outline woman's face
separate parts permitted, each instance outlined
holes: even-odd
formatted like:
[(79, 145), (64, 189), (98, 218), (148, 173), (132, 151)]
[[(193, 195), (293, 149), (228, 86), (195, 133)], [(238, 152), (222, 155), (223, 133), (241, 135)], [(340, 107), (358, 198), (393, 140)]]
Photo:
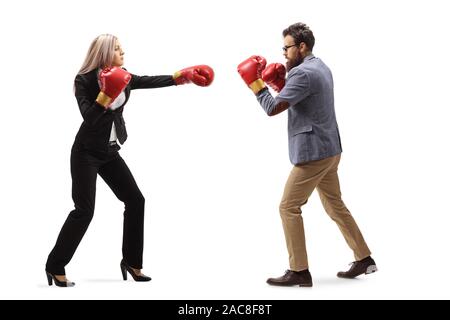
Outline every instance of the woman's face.
[(124, 52), (122, 49), (120, 42), (117, 40), (115, 44), (115, 48), (113, 61), (112, 65), (120, 67), (121, 66), (124, 64)]

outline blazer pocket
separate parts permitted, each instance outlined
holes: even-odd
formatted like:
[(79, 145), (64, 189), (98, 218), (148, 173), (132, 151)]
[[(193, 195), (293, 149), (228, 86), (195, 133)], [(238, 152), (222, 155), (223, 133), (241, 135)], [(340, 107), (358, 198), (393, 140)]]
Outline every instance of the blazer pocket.
[(299, 135), (297, 134), (312, 132), (312, 125), (309, 125), (301, 127), (296, 130), (294, 130), (292, 136)]

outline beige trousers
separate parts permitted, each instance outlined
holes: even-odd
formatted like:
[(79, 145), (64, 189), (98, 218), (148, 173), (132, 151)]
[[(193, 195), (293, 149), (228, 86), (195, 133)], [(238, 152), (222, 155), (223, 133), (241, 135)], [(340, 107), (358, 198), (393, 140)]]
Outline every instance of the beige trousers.
[(332, 220), (336, 222), (347, 243), (352, 250), (357, 261), (369, 256), (371, 253), (354, 219), (345, 205), (341, 198), (340, 186), (337, 172), (340, 159), (340, 155), (335, 156), (294, 166), (286, 183), (283, 196), (280, 205), (280, 212), (289, 255), (290, 269), (294, 271), (300, 271), (308, 269), (308, 264), (303, 221), (301, 207), (305, 204), (316, 187), (325, 210)]

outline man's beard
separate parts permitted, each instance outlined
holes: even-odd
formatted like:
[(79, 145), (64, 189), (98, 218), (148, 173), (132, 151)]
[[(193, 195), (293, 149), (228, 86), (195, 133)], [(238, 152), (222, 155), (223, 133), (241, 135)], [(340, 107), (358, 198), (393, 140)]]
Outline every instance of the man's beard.
[(298, 55), (296, 58), (287, 60), (286, 65), (287, 72), (288, 72), (293, 68), (299, 65), (303, 62), (304, 58), (301, 57), (301, 55)]

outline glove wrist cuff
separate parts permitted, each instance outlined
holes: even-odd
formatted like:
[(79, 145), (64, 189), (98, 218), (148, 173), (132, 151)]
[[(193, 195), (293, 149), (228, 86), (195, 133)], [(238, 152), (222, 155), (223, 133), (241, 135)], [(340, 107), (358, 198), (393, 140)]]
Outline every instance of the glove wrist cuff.
[(102, 91), (101, 90), (97, 97), (96, 102), (101, 105), (105, 108), (106, 108), (111, 104), (112, 100), (113, 99), (108, 96)]
[(264, 88), (266, 87), (264, 81), (261, 79), (257, 79), (249, 85), (250, 89), (256, 94)]
[(181, 72), (179, 71), (178, 71), (173, 74), (173, 78), (174, 80), (181, 76)]
[(189, 81), (189, 80), (184, 77), (181, 71), (178, 71), (173, 74), (173, 80), (174, 80), (176, 85), (182, 85), (190, 82)]

